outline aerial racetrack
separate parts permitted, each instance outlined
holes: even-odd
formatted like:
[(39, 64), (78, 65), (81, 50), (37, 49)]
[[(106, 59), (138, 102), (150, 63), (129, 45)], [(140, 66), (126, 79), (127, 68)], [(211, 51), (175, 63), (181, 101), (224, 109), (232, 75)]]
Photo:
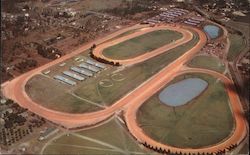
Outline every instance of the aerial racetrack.
[[(243, 140), (246, 134), (246, 122), (242, 116), (242, 109), (240, 101), (233, 85), (233, 81), (220, 73), (206, 69), (190, 68), (186, 68), (185, 64), (195, 56), (206, 43), (206, 35), (200, 30), (196, 28), (180, 25), (165, 25), (150, 27), (143, 25), (137, 25), (118, 31), (104, 38), (88, 44), (69, 54), (54, 61), (22, 75), (1, 85), (5, 96), (14, 100), (21, 106), (27, 108), (31, 111), (51, 121), (70, 129), (95, 125), (113, 116), (117, 111), (124, 110), (124, 118), (129, 131), (140, 143), (163, 153), (171, 152), (172, 153), (193, 153), (197, 154), (206, 153), (220, 153), (233, 145), (238, 144)], [(199, 148), (186, 148), (176, 147), (158, 142), (145, 134), (138, 124), (137, 119), (137, 111), (143, 104), (147, 100), (156, 93), (177, 76), (186, 73), (201, 73), (208, 74), (219, 79), (224, 83), (226, 91), (230, 100), (230, 105), (235, 124), (235, 127), (232, 134), (231, 134), (223, 141), (212, 145)], [(46, 69), (51, 67), (73, 57), (90, 48), (94, 42), (98, 46), (93, 50), (93, 54), (104, 59), (118, 62), (127, 68), (142, 64), (144, 62), (150, 62), (152, 65), (159, 61), (153, 58), (165, 57), (165, 54), (174, 55), (174, 58), (170, 58), (166, 56), (166, 59), (160, 60), (163, 62), (157, 70), (152, 70), (151, 74), (140, 83), (138, 84), (136, 88), (130, 87), (133, 90), (127, 90), (121, 93), (122, 95), (115, 97), (114, 103), (104, 106), (101, 110), (84, 113), (77, 113), (77, 114), (59, 111), (47, 108), (37, 103), (29, 96), (25, 90), (25, 86), (33, 76), (41, 74)], [(153, 47), (151, 52), (146, 50), (149, 48), (133, 53), (134, 55), (130, 57), (125, 56), (121, 59), (115, 59), (115, 57), (107, 56), (103, 53), (108, 48), (152, 32), (160, 31), (171, 30), (183, 37), (174, 38), (177, 40), (163, 42), (159, 46), (161, 47)], [(101, 83), (104, 87), (99, 90), (108, 89), (111, 87), (120, 87), (120, 85), (115, 85), (116, 80), (110, 82), (111, 78)], [(116, 39), (111, 39), (126, 32), (137, 28), (141, 28), (141, 30)], [(121, 77), (122, 81), (130, 80), (131, 85), (133, 85), (133, 78), (131, 79), (125, 77)], [(188, 48), (184, 46), (192, 41)], [(185, 51), (180, 52), (180, 48)], [(125, 76), (127, 74), (119, 74)], [(120, 92), (112, 92), (116, 93)]]

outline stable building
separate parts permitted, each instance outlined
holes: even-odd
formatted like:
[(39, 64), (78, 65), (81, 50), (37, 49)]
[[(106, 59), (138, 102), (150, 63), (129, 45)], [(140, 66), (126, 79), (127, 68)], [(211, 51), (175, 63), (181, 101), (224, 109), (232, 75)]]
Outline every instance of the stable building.
[(58, 80), (62, 82), (73, 86), (76, 85), (76, 82), (75, 82), (64, 77), (60, 75), (56, 75), (55, 74), (54, 79)]
[(85, 78), (81, 76), (76, 74), (69, 71), (64, 71), (63, 74), (75, 79), (81, 81), (83, 81)]
[(89, 71), (85, 69), (82, 69), (78, 67), (72, 67), (70, 68), (73, 72), (74, 71), (78, 73), (86, 76), (90, 77), (94, 76), (92, 75), (94, 74)]
[(90, 65), (86, 63), (80, 63), (82, 64), (78, 65), (79, 67), (87, 69), (96, 73), (100, 71), (100, 69), (99, 68), (92, 65)]

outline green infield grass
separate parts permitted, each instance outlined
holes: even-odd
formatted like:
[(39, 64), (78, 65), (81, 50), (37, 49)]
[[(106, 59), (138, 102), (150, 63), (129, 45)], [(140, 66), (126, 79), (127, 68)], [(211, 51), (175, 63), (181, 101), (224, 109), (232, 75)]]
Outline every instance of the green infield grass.
[(245, 47), (244, 39), (242, 38), (243, 37), (237, 34), (229, 34), (230, 44), (230, 46), (228, 54), (228, 59), (229, 61), (233, 61), (240, 53)]
[(56, 139), (51, 141), (47, 146), (42, 153), (45, 154), (82, 154), (86, 155), (109, 154), (111, 155), (116, 154), (150, 154), (149, 150), (146, 149), (139, 145), (135, 140), (129, 133), (123, 124), (116, 119), (117, 118), (112, 118), (110, 121), (100, 126), (94, 128), (72, 133), (66, 134)]
[(120, 43), (116, 45), (109, 47), (103, 50), (103, 55), (110, 58), (115, 59), (126, 59), (138, 56), (139, 55), (152, 51), (162, 46), (170, 43), (175, 40), (180, 39), (183, 35), (179, 33), (174, 31), (166, 30), (159, 30), (157, 31), (153, 31), (131, 39)]
[(194, 77), (200, 78), (208, 82), (208, 87), (202, 94), (183, 106), (173, 107), (162, 104), (158, 97), (159, 92), (154, 95), (147, 101), (141, 106), (137, 114), (137, 120), (139, 125), (148, 136), (159, 142), (173, 146), (183, 148), (198, 148), (216, 144), (222, 141), (228, 137), (232, 132), (234, 128), (234, 119), (230, 107), (229, 99), (227, 94), (224, 89), (224, 85), (219, 81), (217, 79), (205, 74), (194, 73), (192, 74), (187, 74), (176, 77), (173, 81), (166, 85), (168, 85), (184, 79)]
[(223, 63), (217, 58), (209, 56), (197, 56), (193, 58), (188, 64), (189, 67), (203, 68), (212, 70), (222, 73), (225, 71), (225, 67)]

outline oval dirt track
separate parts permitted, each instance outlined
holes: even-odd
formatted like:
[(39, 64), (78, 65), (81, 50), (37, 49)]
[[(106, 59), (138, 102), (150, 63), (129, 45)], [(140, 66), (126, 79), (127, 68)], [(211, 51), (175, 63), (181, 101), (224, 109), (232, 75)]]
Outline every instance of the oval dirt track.
[[(170, 149), (174, 152), (191, 153), (212, 153), (223, 150), (230, 145), (234, 143), (238, 143), (246, 136), (246, 123), (243, 117), (239, 115), (242, 111), (241, 104), (236, 93), (227, 87), (229, 84), (233, 84), (233, 81), (220, 74), (209, 70), (199, 69), (186, 69), (182, 66), (187, 62), (206, 44), (206, 36), (203, 32), (196, 28), (180, 26), (176, 27), (166, 26), (153, 27), (137, 33), (133, 34), (108, 42), (101, 44), (101, 43), (132, 29), (146, 27), (146, 26), (137, 25), (132, 27), (118, 31), (104, 38), (97, 40), (94, 44), (99, 44), (94, 51), (95, 54), (106, 59), (102, 54), (103, 49), (142, 34), (147, 32), (166, 28), (177, 31), (183, 34), (183, 38), (173, 43), (168, 44), (155, 50), (131, 59), (123, 60), (113, 60), (118, 61), (122, 64), (126, 65), (130, 65), (144, 61), (178, 46), (179, 46), (191, 40), (193, 35), (189, 30), (191, 30), (197, 33), (200, 39), (196, 45), (152, 77), (146, 81), (134, 90), (122, 98), (106, 109), (95, 112), (82, 114), (72, 114), (55, 111), (44, 107), (31, 100), (25, 91), (25, 85), (30, 78), (36, 74), (40, 74), (43, 70), (61, 62), (74, 56), (91, 47), (94, 42), (92, 42), (61, 58), (26, 73), (12, 80), (1, 85), (3, 93), (6, 97), (14, 100), (21, 106), (27, 108), (31, 111), (49, 120), (66, 127), (67, 128), (73, 128), (95, 124), (104, 120), (113, 115), (117, 111), (123, 109), (125, 110), (125, 119), (129, 130), (134, 137), (141, 143), (147, 142), (153, 146), (165, 149)], [(221, 79), (225, 84), (231, 103), (231, 105), (236, 123), (236, 127), (234, 133), (225, 141), (219, 144), (199, 149), (187, 149), (177, 148), (162, 144), (155, 141), (143, 133), (142, 129), (136, 124), (136, 113), (139, 107), (148, 99), (176, 76), (188, 72), (200, 72), (212, 75)]]

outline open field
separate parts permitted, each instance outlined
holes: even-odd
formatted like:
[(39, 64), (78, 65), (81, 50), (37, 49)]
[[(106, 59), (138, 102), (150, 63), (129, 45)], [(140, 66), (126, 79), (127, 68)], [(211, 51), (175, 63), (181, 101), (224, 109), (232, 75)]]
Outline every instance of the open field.
[(114, 59), (126, 59), (138, 56), (147, 52), (153, 51), (155, 49), (160, 47), (173, 41), (181, 38), (181, 34), (180, 33), (168, 30), (157, 30), (159, 31), (150, 32), (142, 35), (123, 42), (105, 49), (103, 51), (104, 56)]
[(44, 150), (43, 154), (54, 154), (52, 153), (61, 154), (84, 154), (88, 155), (105, 154), (140, 154), (149, 153), (149, 150), (143, 150), (130, 135), (123, 125), (116, 119), (114, 118), (107, 123), (95, 128), (72, 133), (68, 134), (70, 136), (64, 135), (55, 140), (47, 146)]
[(229, 61), (233, 61), (240, 53), (245, 47), (246, 46), (242, 37), (243, 36), (241, 36), (237, 34), (229, 34), (230, 43), (231, 43), (228, 54), (228, 59)]
[(234, 21), (230, 20), (230, 21), (223, 23), (225, 24), (230, 27), (231, 27), (239, 31), (244, 35), (242, 36), (241, 36), (237, 34), (230, 34), (229, 32), (229, 37), (231, 44), (228, 55), (228, 59), (229, 61), (233, 61), (240, 53), (241, 52), (247, 52), (248, 49), (249, 51), (249, 41), (250, 37), (249, 35), (250, 31), (249, 27), (250, 25), (249, 23), (239, 22)]
[(216, 82), (216, 79), (208, 75), (195, 73), (196, 74), (188, 74), (182, 75), (176, 78), (170, 83), (168, 85), (189, 77), (197, 77), (207, 81), (209, 85), (206, 91), (198, 97), (187, 104), (179, 107), (174, 108), (167, 106), (160, 102), (158, 98), (158, 92), (153, 96), (145, 103), (140, 108), (137, 114), (137, 120), (140, 126), (144, 131), (148, 135), (155, 140), (162, 143), (177, 147), (186, 148), (198, 148), (206, 146), (215, 144), (221, 141), (227, 137), (231, 134), (234, 126), (234, 120), (229, 105), (228, 101), (228, 97), (221, 82)]
[(222, 73), (225, 71), (225, 67), (223, 63), (218, 59), (214, 57), (206, 56), (197, 56), (193, 58), (188, 64), (189, 67), (192, 67), (203, 68), (212, 70)]
[[(73, 3), (67, 2), (68, 4), (66, 5), (65, 6), (73, 8), (78, 11), (80, 10), (93, 11), (100, 11), (102, 10), (115, 8), (120, 6), (123, 2), (122, 0), (106, 0), (105, 2), (101, 0), (86, 0), (82, 1), (78, 1)], [(59, 5), (51, 5), (55, 7)], [(56, 1), (51, 1), (52, 4)], [(60, 6), (64, 6), (65, 5), (60, 5)], [(58, 1), (61, 3), (63, 2)]]
[(67, 85), (54, 80), (49, 78), (42, 75), (37, 75), (31, 78), (26, 85), (26, 91), (30, 96), (33, 100), (48, 108), (59, 111), (73, 113), (81, 113), (100, 110), (100, 109), (104, 109), (102, 107), (94, 105), (90, 103), (75, 97), (66, 90), (68, 90), (70, 86)]
[(249, 143), (245, 143), (241, 150), (237, 153), (244, 155), (250, 154), (249, 153)]

